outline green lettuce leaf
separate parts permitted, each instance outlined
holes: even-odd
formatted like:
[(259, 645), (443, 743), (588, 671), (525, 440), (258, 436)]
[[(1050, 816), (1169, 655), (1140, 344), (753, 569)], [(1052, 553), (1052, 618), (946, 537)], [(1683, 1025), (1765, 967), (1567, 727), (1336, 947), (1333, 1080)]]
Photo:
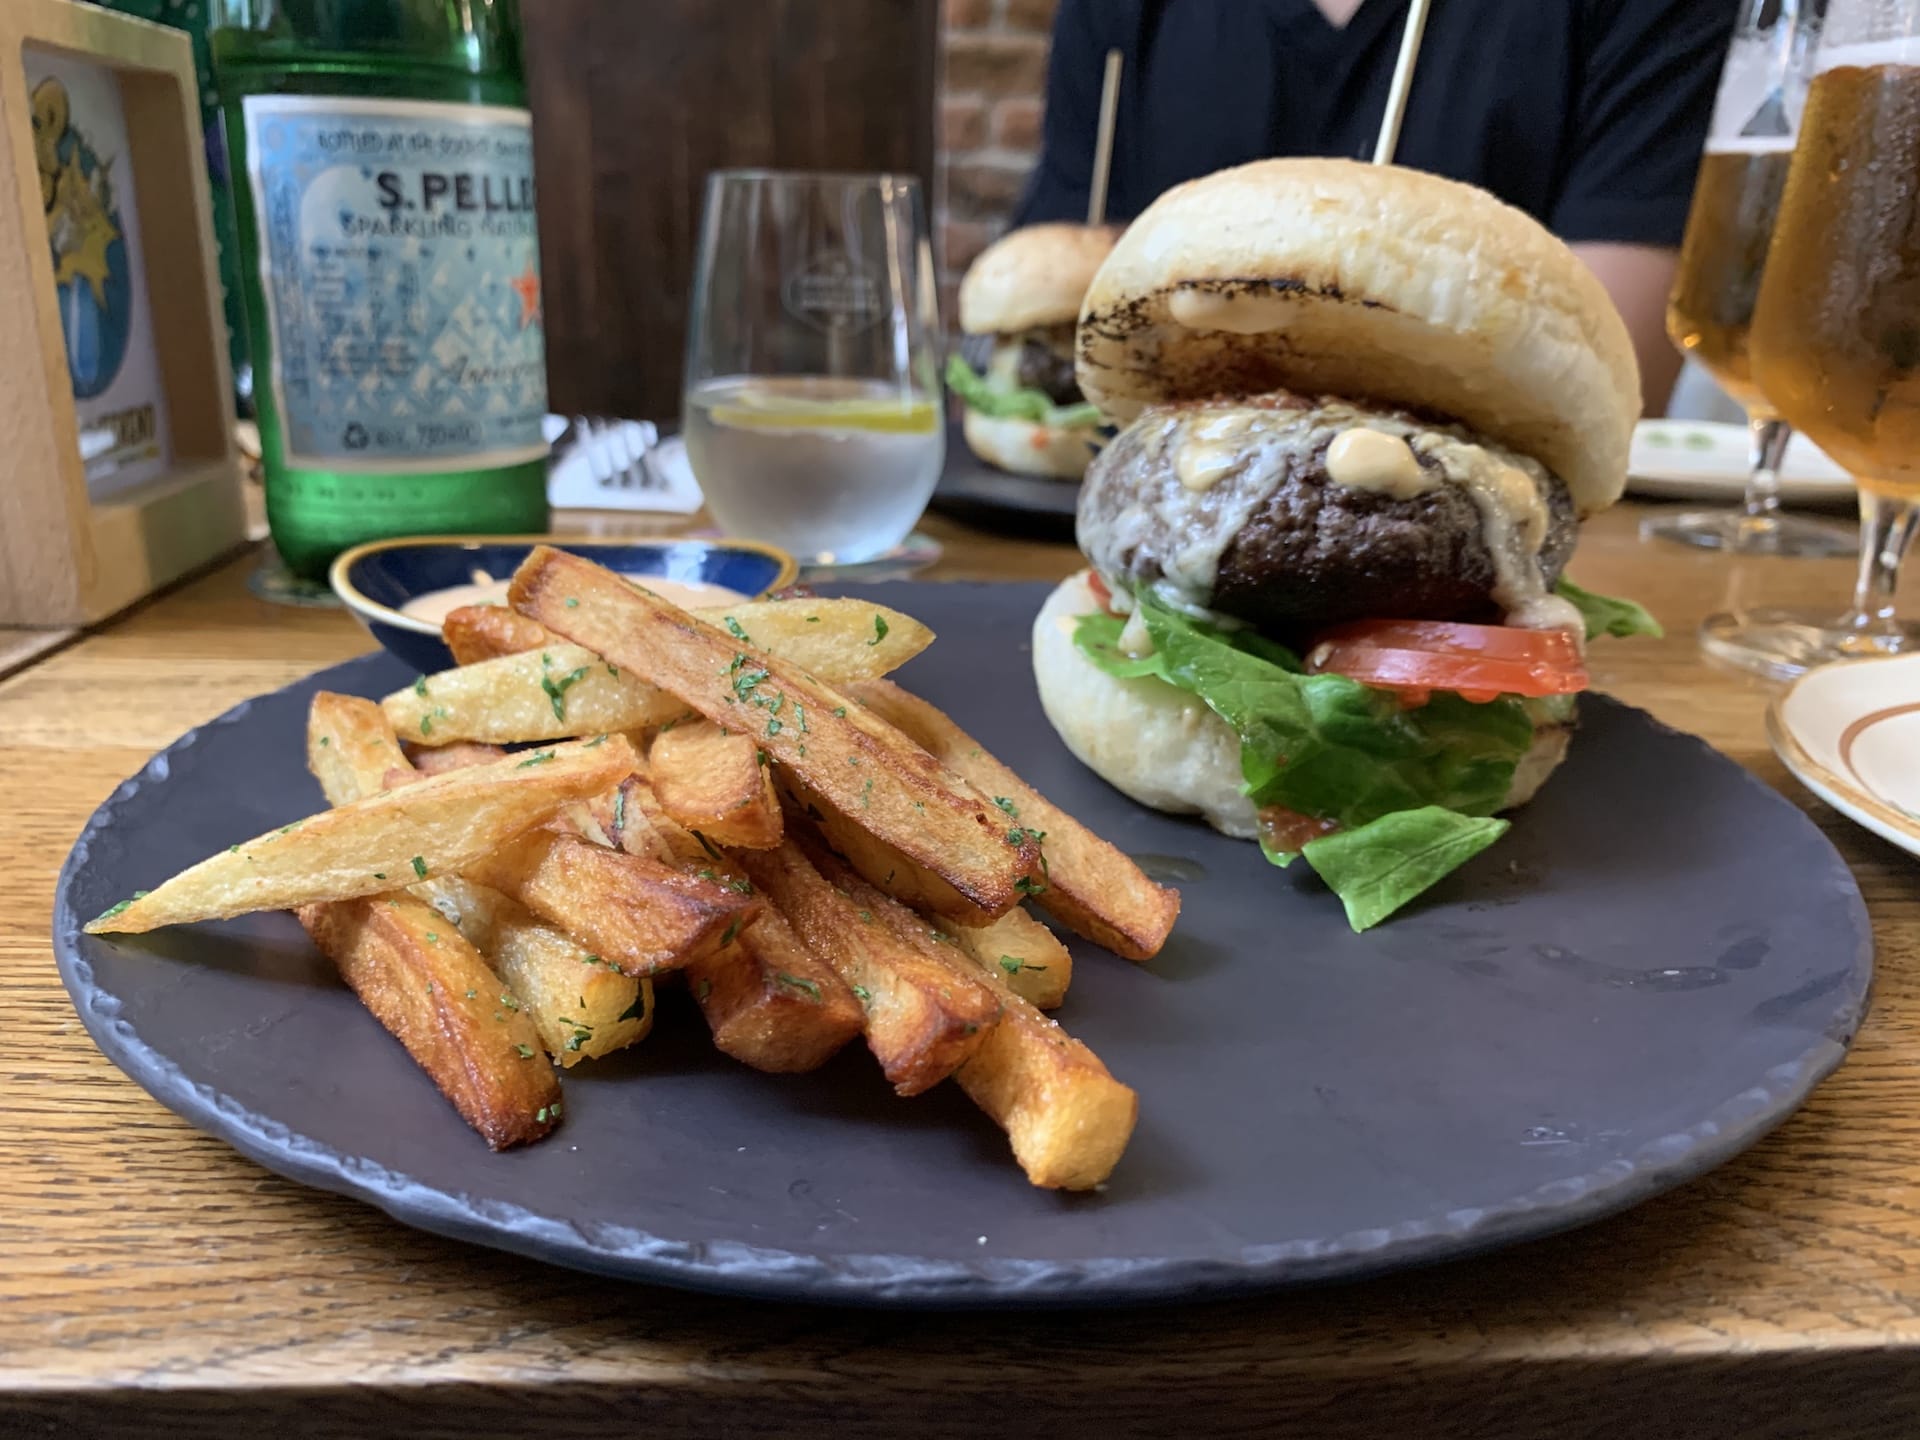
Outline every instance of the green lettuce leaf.
[(1276, 805), (1352, 828), (1399, 810), (1438, 805), (1470, 814), (1489, 814), (1505, 796), (1516, 765), (1533, 741), (1534, 722), (1517, 696), (1479, 705), (1441, 691), (1425, 706), (1406, 710), (1389, 695), (1337, 674), (1307, 675), (1294, 654), (1249, 630), (1224, 630), (1174, 611), (1147, 594), (1135, 601), (1143, 613), (1154, 651), (1138, 660), (1119, 652), (1120, 619), (1103, 614), (1082, 616), (1075, 636), (1082, 649), (1103, 669), (1120, 676), (1152, 675), (1201, 698), (1241, 735), (1244, 788), (1257, 806)]
[(945, 383), (968, 407), (992, 418), (1020, 419), (1060, 428), (1097, 425), (1101, 418), (1097, 408), (1088, 401), (1069, 406), (1056, 406), (1044, 392), (1030, 388), (1003, 386), (975, 372), (960, 355), (949, 357)]
[(1606, 596), (1585, 590), (1563, 575), (1555, 585), (1555, 593), (1575, 606), (1581, 614), (1589, 640), (1605, 635), (1620, 638), (1639, 636), (1662, 637), (1665, 633), (1657, 620), (1643, 607), (1634, 601)]
[[(1118, 649), (1122, 621), (1103, 613), (1080, 617), (1076, 643), (1099, 668), (1120, 677), (1151, 676), (1197, 696), (1232, 726), (1241, 738), (1243, 788), (1257, 806), (1280, 806), (1303, 815), (1336, 821), (1353, 840), (1331, 852), (1351, 884), (1368, 892), (1350, 908), (1350, 916), (1390, 913), (1495, 838), (1495, 829), (1478, 846), (1432, 849), (1421, 864), (1389, 864), (1404, 843), (1399, 831), (1372, 829), (1382, 818), (1440, 807), (1461, 819), (1489, 816), (1501, 803), (1534, 736), (1534, 719), (1517, 696), (1478, 705), (1442, 691), (1428, 705), (1404, 710), (1394, 698), (1340, 675), (1306, 673), (1294, 654), (1248, 630), (1227, 630), (1178, 613), (1145, 593), (1135, 598), (1154, 647), (1151, 655), (1134, 659)], [(1353, 856), (1377, 843), (1389, 847), (1376, 868), (1394, 878), (1386, 889)], [(1284, 866), (1293, 856), (1269, 851), (1269, 859)], [(1397, 896), (1392, 906), (1379, 909), (1389, 889)], [(1346, 900), (1343, 884), (1323, 875)], [(1315, 841), (1303, 853), (1315, 867), (1314, 850)], [(1452, 864), (1435, 868), (1446, 854), (1455, 854)]]
[(1340, 897), (1353, 931), (1362, 931), (1383, 920), (1505, 834), (1511, 823), (1500, 818), (1467, 816), (1437, 805), (1387, 814), (1366, 825), (1309, 840), (1301, 852), (1321, 878)]
[(1054, 406), (1047, 421), (1052, 427), (1064, 429), (1099, 426), (1104, 424), (1104, 418), (1096, 405), (1085, 401), (1069, 406)]

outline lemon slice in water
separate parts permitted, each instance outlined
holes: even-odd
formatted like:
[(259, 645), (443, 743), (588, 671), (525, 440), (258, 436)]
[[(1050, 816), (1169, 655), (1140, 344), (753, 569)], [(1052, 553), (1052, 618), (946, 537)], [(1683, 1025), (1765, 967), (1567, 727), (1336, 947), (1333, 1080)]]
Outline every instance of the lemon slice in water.
[(736, 428), (782, 430), (805, 429), (851, 430), (879, 433), (914, 434), (931, 432), (937, 425), (936, 409), (930, 400), (851, 396), (809, 398), (786, 394), (744, 392), (712, 407), (709, 413), (715, 424)]

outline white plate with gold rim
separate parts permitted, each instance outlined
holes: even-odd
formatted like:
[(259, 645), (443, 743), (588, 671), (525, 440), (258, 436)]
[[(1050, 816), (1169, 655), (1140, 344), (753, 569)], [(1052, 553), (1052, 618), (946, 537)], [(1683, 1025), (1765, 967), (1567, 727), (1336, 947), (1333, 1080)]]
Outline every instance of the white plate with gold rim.
[(1920, 855), (1920, 655), (1834, 663), (1806, 673), (1771, 704), (1766, 717), (1770, 742), (1782, 761), (1808, 789), (1864, 827), (1913, 854)]
[[(1713, 422), (1653, 419), (1637, 424), (1629, 458), (1628, 492), (1651, 498), (1714, 501), (1737, 505), (1743, 497), (1748, 471), (1748, 432), (1744, 426)], [(1802, 435), (1796, 435), (1789, 445), (1779, 482), (1782, 503), (1803, 506), (1841, 506), (1853, 504), (1855, 490), (1847, 473)]]

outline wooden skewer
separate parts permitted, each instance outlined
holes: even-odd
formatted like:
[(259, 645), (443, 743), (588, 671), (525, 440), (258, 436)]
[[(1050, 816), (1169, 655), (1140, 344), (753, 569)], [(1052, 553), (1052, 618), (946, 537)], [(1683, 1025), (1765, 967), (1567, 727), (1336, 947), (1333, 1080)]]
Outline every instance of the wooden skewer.
[(1395, 154), (1431, 0), (1411, 0), (1373, 159), (1374, 164), (1390, 164)]
[(1087, 221), (1089, 226), (1098, 226), (1104, 221), (1112, 156), (1112, 148), (1117, 115), (1117, 104), (1123, 57), (1120, 48), (1108, 50), (1106, 57)]

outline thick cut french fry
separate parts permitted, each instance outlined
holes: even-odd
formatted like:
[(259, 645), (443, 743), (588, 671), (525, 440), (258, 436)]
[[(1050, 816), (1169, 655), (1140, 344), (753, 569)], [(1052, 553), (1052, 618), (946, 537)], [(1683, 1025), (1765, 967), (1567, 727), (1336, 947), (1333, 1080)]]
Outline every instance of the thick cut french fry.
[[(691, 613), (713, 624), (751, 637), (749, 643), (827, 678), (845, 683), (887, 675), (928, 647), (934, 633), (918, 620), (885, 607), (848, 599), (799, 598), (742, 602), (732, 606), (695, 608)], [(541, 624), (496, 604), (458, 608), (443, 623), (443, 635), (458, 664), (465, 665), (565, 642)], [(876, 613), (884, 624), (875, 626)]]
[(652, 788), (650, 775), (643, 771), (628, 777), (615, 791), (588, 802), (591, 816), (614, 847), (669, 864), (692, 873), (703, 867), (723, 868), (725, 857), (711, 842), (705, 843), (667, 817)]
[(310, 705), (307, 738), (308, 768), (318, 781), (329, 804), (337, 807), (382, 792), (388, 771), (409, 767), (409, 762), (377, 703), (360, 697), (323, 691), (316, 693)]
[(757, 896), (643, 857), (608, 848), (571, 836), (536, 830), (466, 867), (467, 877), (509, 896), (631, 977), (644, 978), (672, 970), (729, 945), (758, 918), (763, 906)]
[(575, 836), (605, 848), (616, 848), (611, 838), (595, 818), (591, 801), (579, 801), (562, 808), (542, 828), (557, 834)]
[[(562, 932), (539, 922), (514, 900), (462, 877), (446, 876), (417, 883), (409, 891), (447, 917), (520, 1001), (550, 1053), (565, 1067), (612, 1052), (644, 1037), (651, 1025), (653, 994), (650, 982), (623, 975)], [(308, 736), (309, 762), (331, 804), (344, 804), (411, 778), (389, 725), (377, 703), (321, 691), (312, 702)]]
[(147, 931), (157, 927), (392, 891), (431, 876), (461, 871), (546, 819), (562, 805), (607, 790), (632, 770), (636, 758), (624, 737), (564, 746), (426, 779), (405, 788), (368, 796), (241, 844), (199, 863), (148, 892), (117, 905), (87, 926), (90, 933)]
[(850, 599), (798, 598), (750, 602), (728, 607), (701, 607), (688, 612), (711, 626), (719, 627), (752, 649), (770, 654), (833, 685), (886, 676), (926, 649), (934, 639), (934, 633), (920, 621), (888, 607)]
[(709, 721), (698, 720), (664, 728), (647, 754), (653, 789), (664, 812), (685, 830), (697, 832), (718, 846), (764, 849), (777, 845), (784, 831), (780, 803), (756, 742), (744, 734), (726, 731)]
[(774, 763), (791, 771), (817, 806), (852, 821), (939, 882), (921, 897), (932, 910), (963, 923), (984, 924), (1009, 909), (1039, 883), (1039, 847), (967, 783), (890, 725), (872, 716), (812, 675), (774, 656), (745, 649), (737, 638), (626, 584), (605, 568), (547, 547), (537, 547), (517, 571), (508, 593), (516, 609), (680, 698), (727, 729), (745, 727)]
[[(1032, 1184), (1045, 1188), (1088, 1189), (1106, 1181), (1124, 1150), (1137, 1120), (1137, 1095), (1114, 1078), (1094, 1054), (1012, 989), (999, 965), (979, 965), (976, 976), (993, 992), (1001, 1014), (984, 1042), (953, 1076), (979, 1107), (1007, 1132), (1016, 1158)], [(909, 909), (877, 893), (862, 894), (853, 892), (898, 944), (933, 959), (961, 953)]]
[(457, 877), (424, 883), (419, 891), (483, 956), (532, 1020), (548, 1052), (564, 1067), (614, 1052), (644, 1038), (652, 1026), (654, 998), (651, 982), (628, 977), (566, 935), (536, 919), (518, 903), (491, 888)]
[(543, 627), (500, 604), (460, 607), (448, 613), (442, 624), (442, 636), (457, 665), (465, 666), (506, 655), (533, 651), (563, 642)]
[(852, 686), (852, 694), (877, 715), (895, 725), (997, 802), (1014, 825), (1045, 836), (1046, 889), (1038, 893), (1039, 902), (1073, 931), (1128, 959), (1143, 960), (1158, 954), (1180, 911), (1179, 891), (1151, 882), (1131, 859), (1038, 794), (1012, 770), (981, 747), (938, 708), (884, 679)]
[(868, 831), (858, 820), (839, 813), (820, 800), (798, 776), (783, 768), (776, 771), (775, 782), (784, 799), (789, 824), (810, 821), (837, 854), (845, 858), (862, 877), (909, 907), (940, 915), (949, 924), (991, 924), (990, 917), (968, 911), (956, 915), (952, 888), (941, 874), (901, 853), (898, 849)]
[(581, 647), (563, 642), (426, 676), (381, 701), (383, 711), (399, 736), (426, 746), (471, 741), (500, 744), (596, 735), (657, 726), (688, 714), (688, 707)]
[(401, 1042), (467, 1122), (496, 1150), (538, 1139), (552, 1128), (562, 1114), (560, 1088), (531, 1021), (515, 1007), (503, 1005), (500, 985), (477, 951), (435, 910), (409, 894), (304, 905), (296, 911), (301, 924), (378, 1021)]
[(507, 752), (499, 746), (474, 742), (458, 742), (444, 747), (430, 747), (415, 745), (402, 745), (412, 768), (422, 775), (440, 774), (504, 758)]
[[(411, 743), (437, 746), (466, 740), (504, 745), (658, 727), (689, 713), (687, 705), (578, 645), (552, 639), (538, 648), (513, 651), (423, 678), (381, 702), (397, 733)], [(829, 683), (875, 678), (910, 659), (933, 638), (925, 627), (896, 611), (852, 601), (761, 602), (710, 613), (716, 626), (731, 623), (728, 634), (751, 635), (743, 620), (755, 626), (754, 645), (818, 670)], [(513, 616), (532, 629), (511, 638), (519, 641), (551, 630), (523, 616)], [(856, 615), (873, 645), (848, 633)], [(503, 633), (510, 623), (496, 620), (487, 623)], [(736, 636), (726, 643), (740, 649)]]
[[(789, 921), (803, 942), (832, 965), (866, 1010), (865, 1027), (868, 1044), (897, 1094), (919, 1094), (953, 1073), (979, 1049), (1000, 1010), (994, 993), (953, 946), (951, 956), (901, 943), (874, 913), (872, 901), (887, 900), (825, 854), (808, 855), (790, 838), (775, 850), (736, 852), (736, 858)], [(816, 860), (834, 873), (830, 876), (816, 866)]]
[(982, 1047), (954, 1076), (973, 1101), (1007, 1132), (1016, 1158), (1032, 1185), (1083, 1191), (1104, 1183), (1123, 1154), (1137, 1120), (1138, 1098), (1131, 1088), (1114, 1079), (1097, 1055), (988, 972), (983, 972), (1001, 999), (1003, 1013)]
[[(441, 774), (486, 763), (508, 753), (498, 747), (467, 742), (457, 742), (441, 749), (421, 750), (413, 759), (416, 764), (389, 769), (381, 779), (381, 788), (391, 790), (415, 783), (431, 774)], [(589, 800), (576, 800), (559, 807), (539, 828), (563, 835), (574, 835), (611, 848), (612, 842), (596, 821)], [(381, 714), (381, 725), (387, 724)]]
[(1043, 924), (1022, 908), (1016, 908), (986, 927), (953, 927), (953, 936), (970, 957), (984, 969), (998, 970), (1010, 989), (1041, 1010), (1051, 1010), (1064, 1000), (1072, 977), (1072, 958), (1069, 949)]
[[(728, 947), (684, 967), (688, 983), (712, 1031), (718, 1049), (749, 1066), (776, 1074), (815, 1069), (863, 1028), (863, 1010), (838, 972), (797, 934), (776, 907), (769, 905), (754, 925)], [(726, 886), (751, 891), (751, 884), (730, 856), (675, 823), (662, 809), (646, 775), (630, 776), (615, 795), (596, 799), (591, 806), (596, 820), (618, 847)]]
[(770, 907), (732, 946), (686, 967), (687, 982), (711, 1030), (716, 1048), (745, 1064), (770, 1073), (799, 1073), (817, 1068), (863, 1030), (864, 1011), (851, 989), (833, 968), (802, 942), (780, 912)]

